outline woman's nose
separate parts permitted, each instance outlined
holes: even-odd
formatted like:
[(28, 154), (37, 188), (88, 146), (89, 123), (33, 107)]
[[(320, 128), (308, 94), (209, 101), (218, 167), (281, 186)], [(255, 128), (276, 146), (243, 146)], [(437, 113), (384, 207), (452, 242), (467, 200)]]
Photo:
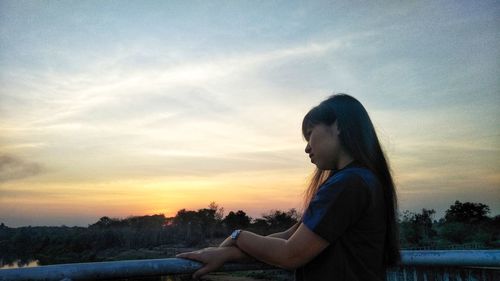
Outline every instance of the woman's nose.
[(305, 149), (305, 153), (309, 154), (311, 150), (311, 148), (308, 142)]

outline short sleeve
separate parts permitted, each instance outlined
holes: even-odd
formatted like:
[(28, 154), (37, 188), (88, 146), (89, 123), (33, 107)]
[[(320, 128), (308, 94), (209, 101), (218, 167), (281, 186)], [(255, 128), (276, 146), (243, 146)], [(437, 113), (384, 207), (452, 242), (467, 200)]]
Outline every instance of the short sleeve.
[(331, 243), (335, 242), (347, 229), (358, 221), (368, 207), (370, 200), (370, 193), (368, 187), (361, 177), (351, 173), (332, 177), (321, 186), (315, 196), (311, 201), (303, 217), (303, 223), (312, 231)]

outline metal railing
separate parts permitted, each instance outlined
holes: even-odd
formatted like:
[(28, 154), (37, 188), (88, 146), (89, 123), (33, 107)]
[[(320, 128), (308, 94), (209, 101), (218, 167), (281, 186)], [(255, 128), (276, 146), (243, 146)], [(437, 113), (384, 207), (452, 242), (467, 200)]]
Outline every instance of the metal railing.
[[(80, 280), (98, 280), (109, 279), (188, 274), (192, 273), (201, 267), (200, 263), (183, 259), (172, 258), (160, 259), (136, 260), (105, 262), (51, 265), (27, 268), (5, 269), (0, 270), (0, 281), (10, 280), (14, 281), (29, 280), (55, 280), (59, 281)], [(389, 270), (387, 280), (432, 280), (426, 277), (418, 277), (433, 273), (428, 271), (439, 271), (444, 277), (436, 280), (451, 280), (450, 276), (459, 269), (458, 273), (460, 278), (453, 280), (500, 280), (500, 263), (500, 250), (456, 250), (448, 251), (431, 250), (427, 251), (402, 251), (402, 268)], [(226, 264), (218, 271), (242, 271), (264, 269), (277, 269), (265, 264), (253, 263), (251, 264)], [(479, 279), (472, 272), (475, 267), (480, 267)], [(486, 273), (481, 268), (486, 269)]]

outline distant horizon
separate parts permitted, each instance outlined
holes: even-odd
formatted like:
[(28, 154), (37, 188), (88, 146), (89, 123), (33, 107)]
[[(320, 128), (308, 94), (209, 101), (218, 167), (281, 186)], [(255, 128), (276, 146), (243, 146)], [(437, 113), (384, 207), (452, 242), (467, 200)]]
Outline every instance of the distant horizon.
[[(175, 217), (178, 211), (185, 209), (188, 211), (196, 211), (203, 208), (194, 209), (182, 208), (180, 209), (172, 215), (168, 215), (161, 213), (154, 214), (132, 215), (118, 217), (103, 215), (85, 224), (75, 225), (59, 224), (61, 225), (10, 225), (0, 220), (0, 224), (4, 223), (5, 226), (14, 228), (25, 227), (36, 227), (40, 226), (55, 227), (60, 227), (64, 226), (71, 227), (86, 227), (99, 221), (103, 217), (108, 217), (114, 219), (118, 219), (123, 220), (132, 217), (137, 217), (159, 215), (163, 215), (167, 218)], [(234, 210), (226, 210), (223, 205), (218, 207), (224, 207), (224, 217), (226, 217), (231, 211), (236, 212), (240, 210), (244, 211), (252, 220), (260, 218), (274, 211), (281, 211), (286, 212), (293, 208), (287, 209), (271, 209), (266, 212), (262, 213), (258, 215), (253, 215), (245, 210), (240, 209)], [(455, 200), (446, 208), (439, 212), (435, 210), (436, 212), (433, 216), (433, 221), (439, 221), (440, 219), (444, 219), (445, 211), (458, 200)], [(417, 210), (399, 210), (400, 216), (402, 216), (404, 211), (409, 211), (415, 213), (420, 213), (424, 209), (429, 210), (433, 208), (424, 208)], [(500, 215), (500, 213), (493, 214), (495, 213), (491, 212), (487, 216), (491, 218)], [(483, 203), (481, 202), (469, 202), (472, 203)], [(443, 215), (439, 215), (440, 212)], [(464, 201), (460, 203), (465, 203)], [(208, 206), (204, 208), (208, 208)], [(300, 212), (300, 210), (296, 210)]]
[(482, 1), (354, 3), (350, 1), (312, 1), (230, 2), (150, 1), (130, 2), (89, 0), (85, 2), (0, 0), (0, 191), (0, 221), (10, 225), (84, 225), (103, 216), (124, 217), (129, 215), (172, 214), (182, 208), (198, 210), (213, 201), (230, 210), (241, 209), (255, 217), (272, 209), (300, 209), (302, 196), (314, 167), (304, 151), (306, 144), (301, 134), (302, 117), (313, 107), (333, 93), (346, 93), (358, 99), (367, 108), (392, 169), (401, 210), (435, 209), (437, 218), (455, 201), (484, 203), (494, 215), (500, 213), (500, 68), (499, 5), (497, 1)]

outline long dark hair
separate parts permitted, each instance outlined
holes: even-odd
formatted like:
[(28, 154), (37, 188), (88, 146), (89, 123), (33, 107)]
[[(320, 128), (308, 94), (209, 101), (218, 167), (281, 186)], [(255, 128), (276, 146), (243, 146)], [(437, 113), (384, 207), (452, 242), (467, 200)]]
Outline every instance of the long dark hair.
[[(387, 267), (399, 265), (400, 260), (399, 233), (397, 221), (397, 199), (395, 187), (387, 161), (378, 139), (376, 132), (367, 112), (361, 103), (351, 96), (344, 94), (336, 94), (323, 101), (317, 106), (313, 108), (305, 115), (302, 125), (302, 133), (305, 138), (308, 130), (318, 124), (331, 125), (336, 121), (340, 132), (339, 137), (341, 144), (344, 148), (353, 158), (356, 162), (372, 171), (383, 186), (386, 205), (386, 217), (387, 221), (384, 254), (384, 265)], [(306, 209), (310, 201), (314, 196), (320, 186), (332, 173), (332, 171), (316, 169), (312, 177), (305, 195), (304, 205)]]

